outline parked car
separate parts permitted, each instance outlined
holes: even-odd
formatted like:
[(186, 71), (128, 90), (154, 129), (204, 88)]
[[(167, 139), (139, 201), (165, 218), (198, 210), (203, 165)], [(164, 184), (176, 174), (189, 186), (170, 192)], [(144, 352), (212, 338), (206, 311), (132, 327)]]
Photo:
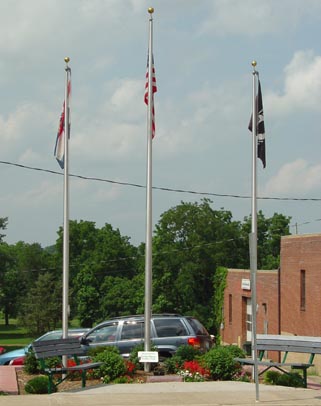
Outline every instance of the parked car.
[[(209, 351), (213, 344), (213, 338), (199, 321), (193, 317), (174, 314), (161, 314), (159, 315), (153, 315), (151, 319), (151, 341), (158, 349), (160, 359), (173, 356), (180, 345), (191, 345), (199, 349), (203, 352)], [(136, 346), (144, 342), (144, 315), (132, 316), (114, 318), (99, 324), (82, 336), (80, 341), (86, 349), (99, 346), (116, 346), (119, 350), (123, 357), (128, 357), (132, 349)]]
[[(0, 365), (21, 365), (24, 363), (24, 359), (30, 348), (32, 343), (26, 347), (6, 352), (0, 355)], [(46, 333), (35, 340), (35, 341), (39, 341), (57, 339), (62, 338), (62, 330), (55, 330)], [(82, 336), (85, 332), (89, 331), (88, 327), (87, 329), (68, 329), (68, 337), (78, 337)]]

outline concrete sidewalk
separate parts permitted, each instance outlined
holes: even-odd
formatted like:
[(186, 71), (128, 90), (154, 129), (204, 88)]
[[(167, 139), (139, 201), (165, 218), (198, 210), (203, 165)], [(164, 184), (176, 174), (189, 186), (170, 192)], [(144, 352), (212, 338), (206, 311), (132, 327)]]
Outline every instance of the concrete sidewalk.
[(163, 382), (161, 383), (104, 385), (72, 392), (64, 392), (48, 395), (0, 396), (0, 405), (11, 406), (32, 406), (36, 405), (43, 406), (103, 406), (157, 406), (161, 405), (170, 406), (180, 406), (184, 405), (195, 406), (224, 406), (228, 405), (245, 406), (264, 404), (271, 406), (289, 405), (294, 406), (303, 405), (308, 406), (321, 405), (321, 391), (308, 389), (299, 389), (277, 386), (259, 385), (259, 403), (255, 399), (256, 395), (254, 384), (239, 382), (210, 382), (194, 383), (172, 382)]

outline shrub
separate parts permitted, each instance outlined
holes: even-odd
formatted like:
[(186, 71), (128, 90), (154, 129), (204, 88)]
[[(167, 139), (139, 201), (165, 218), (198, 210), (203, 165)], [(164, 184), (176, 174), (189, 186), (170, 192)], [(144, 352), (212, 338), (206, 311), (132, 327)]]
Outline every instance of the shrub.
[(104, 383), (107, 383), (126, 373), (126, 367), (123, 359), (119, 352), (115, 352), (115, 350), (110, 347), (106, 347), (104, 351), (97, 354), (93, 357), (93, 362), (103, 362), (103, 364), (94, 372), (94, 376), (101, 378), (102, 377)]
[(31, 374), (36, 374), (40, 372), (40, 369), (39, 362), (38, 362), (32, 349), (29, 349), (28, 353), (26, 355), (23, 368), (26, 373)]
[[(25, 391), (30, 394), (44, 394), (48, 393), (48, 384), (49, 378), (46, 376), (38, 376), (34, 378), (28, 381), (28, 382), (25, 386)], [(56, 389), (54, 385), (51, 391), (55, 393)]]
[(264, 383), (273, 385), (277, 385), (277, 384), (279, 377), (281, 374), (280, 372), (272, 370), (268, 370), (264, 375)]
[(242, 368), (239, 364), (234, 361), (234, 355), (237, 350), (234, 348), (237, 346), (218, 346), (213, 348), (202, 357), (203, 362), (205, 367), (209, 370), (212, 379), (217, 380), (231, 380), (240, 373)]
[(202, 354), (201, 353), (200, 350), (190, 345), (183, 345), (179, 347), (178, 348), (175, 355), (175, 356), (179, 357), (184, 361), (192, 361)]
[(175, 354), (171, 358), (167, 358), (164, 362), (164, 366), (167, 373), (176, 373), (180, 371), (183, 367), (184, 362), (188, 361), (192, 361), (196, 359), (200, 358), (201, 354), (200, 350), (189, 345), (181, 345), (177, 350)]
[[(139, 370), (143, 370), (144, 368), (144, 363), (139, 362), (138, 352), (140, 351), (144, 351), (144, 345), (143, 343), (134, 347), (130, 353), (128, 360), (135, 365), (136, 369)], [(153, 346), (152, 344), (151, 351), (158, 351), (156, 346)], [(157, 363), (151, 363), (151, 369), (155, 368), (157, 365)]]
[(119, 351), (117, 347), (115, 346), (96, 346), (98, 347), (93, 347), (88, 349), (87, 355), (92, 358), (96, 356), (96, 355), (101, 353), (105, 351), (105, 350), (114, 352), (118, 354), (119, 354)]
[(183, 377), (184, 382), (201, 382), (205, 380), (210, 375), (208, 370), (207, 370), (201, 366), (198, 362), (194, 360), (195, 361), (185, 361), (183, 364), (182, 369), (177, 372), (179, 375)]
[(280, 372), (276, 371), (267, 371), (264, 377), (264, 382), (268, 384), (284, 386), (293, 387), (304, 387), (304, 382), (302, 377), (297, 373), (287, 373), (281, 374)]

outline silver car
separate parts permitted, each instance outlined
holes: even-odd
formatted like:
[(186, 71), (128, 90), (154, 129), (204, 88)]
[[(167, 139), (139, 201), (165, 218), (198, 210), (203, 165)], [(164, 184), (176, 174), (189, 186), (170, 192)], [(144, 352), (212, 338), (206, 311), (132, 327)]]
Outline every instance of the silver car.
[[(152, 344), (156, 346), (158, 350), (160, 359), (170, 357), (174, 354), (179, 346), (184, 345), (190, 345), (200, 349), (203, 353), (207, 351), (213, 346), (213, 338), (199, 321), (193, 317), (173, 314), (161, 314), (159, 315), (153, 315), (151, 319), (151, 338)], [(144, 342), (144, 315), (114, 318), (103, 322), (93, 328), (81, 338), (81, 342), (87, 349), (99, 346), (116, 346), (119, 350), (123, 357), (127, 358), (134, 347)]]

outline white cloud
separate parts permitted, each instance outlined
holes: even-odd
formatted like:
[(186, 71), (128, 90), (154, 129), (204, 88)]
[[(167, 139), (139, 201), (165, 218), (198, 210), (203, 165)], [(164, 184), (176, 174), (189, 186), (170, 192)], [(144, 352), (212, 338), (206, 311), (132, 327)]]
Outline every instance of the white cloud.
[(214, 32), (216, 35), (225, 36), (229, 34), (238, 34), (250, 36), (256, 36), (268, 33), (276, 33), (283, 30), (286, 23), (287, 30), (297, 26), (298, 22), (303, 19), (308, 13), (321, 12), (321, 4), (316, 0), (283, 0), (276, 5), (274, 1), (268, 0), (223, 0), (216, 0), (212, 2), (212, 8), (201, 27), (201, 33)]
[(290, 113), (296, 110), (320, 110), (321, 100), (321, 55), (317, 55), (311, 50), (306, 51), (297, 51), (288, 65), (284, 68), (285, 76), (284, 92), (282, 96), (275, 93), (267, 94), (265, 100), (269, 110), (273, 114), (279, 114)]
[(264, 189), (263, 194), (267, 196), (282, 195), (294, 196), (296, 194), (303, 194), (317, 192), (319, 196), (319, 193), (321, 186), (321, 164), (312, 165), (302, 159), (298, 159), (293, 162), (283, 165), (275, 176), (268, 181)]
[(29, 136), (35, 137), (40, 136), (44, 139), (43, 129), (52, 120), (52, 114), (46, 110), (42, 104), (30, 102), (26, 102), (17, 106), (15, 110), (11, 112), (6, 116), (0, 116), (0, 142), (2, 146), (2, 151), (6, 151), (14, 149), (22, 156), (27, 152), (27, 156), (33, 148), (37, 149), (40, 145), (35, 144), (35, 138), (31, 140)]

